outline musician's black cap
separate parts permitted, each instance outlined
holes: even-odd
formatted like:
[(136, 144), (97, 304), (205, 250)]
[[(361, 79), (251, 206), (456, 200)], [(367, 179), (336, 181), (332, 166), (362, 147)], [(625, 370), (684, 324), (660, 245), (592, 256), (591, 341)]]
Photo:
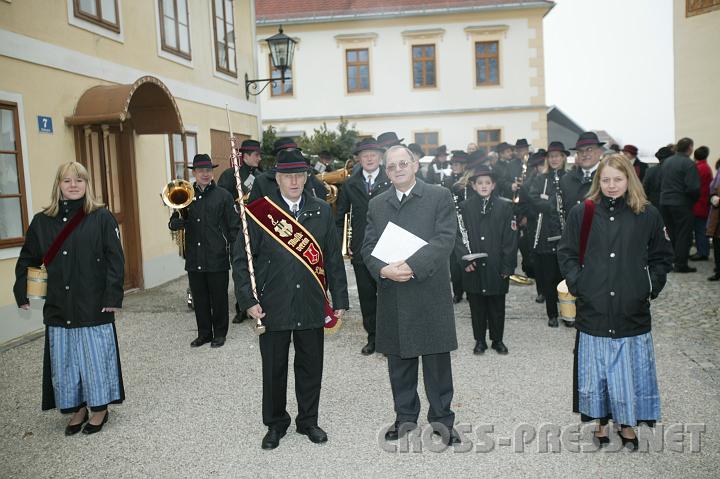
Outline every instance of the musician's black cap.
[(460, 163), (464, 164), (468, 162), (469, 156), (465, 151), (459, 150), (455, 150), (453, 151), (452, 152), (451, 163)]
[(559, 141), (554, 141), (549, 144), (547, 152), (549, 153), (555, 151), (557, 151), (563, 153), (567, 156), (570, 156), (570, 152), (569, 151), (565, 149), (565, 147), (563, 143)]
[(478, 177), (483, 176), (489, 176), (494, 183), (496, 180), (496, 175), (490, 166), (485, 164), (481, 164), (473, 169), (470, 177), (470, 181), (474, 181)]
[(516, 148), (523, 147), (528, 147), (528, 149), (530, 145), (529, 144), (525, 138), (522, 138), (517, 140), (515, 146)]
[(245, 153), (251, 153), (255, 151), (261, 151), (261, 145), (258, 141), (250, 139), (245, 139), (238, 150)]
[(421, 158), (425, 156), (425, 152), (424, 151), (420, 145), (416, 143), (410, 143), (412, 144), (408, 145), (408, 149), (416, 155)]
[(389, 148), (392, 146), (401, 145), (404, 138), (400, 139), (395, 132), (385, 132), (380, 134), (377, 139), (377, 143), (381, 146), (385, 148)]
[(188, 169), (192, 169), (192, 170), (200, 168), (215, 168), (219, 166), (218, 164), (213, 164), (210, 156), (206, 154), (196, 154), (193, 159), (192, 166), (188, 166)]
[(546, 150), (541, 149), (531, 155), (528, 159), (528, 167), (535, 167), (543, 164), (546, 158), (547, 154)]
[(293, 138), (287, 137), (281, 137), (276, 140), (273, 145), (273, 152), (276, 156), (281, 150), (293, 149), (302, 150), (297, 144)]
[(437, 157), (440, 156), (446, 156), (448, 155), (447, 150), (447, 146), (445, 145), (441, 145), (433, 152), (433, 156)]
[(513, 148), (512, 145), (511, 145), (506, 142), (501, 142), (495, 147), (495, 151), (498, 153), (502, 153), (504, 151), (508, 149), (512, 149)]
[(381, 154), (384, 153), (385, 149), (378, 141), (371, 137), (361, 139), (358, 143), (357, 141), (353, 154), (356, 155), (365, 150), (378, 150)]
[(575, 146), (573, 149), (577, 150), (579, 148), (585, 146), (594, 145), (601, 146), (605, 144), (605, 142), (600, 142), (598, 137), (595, 132), (583, 132), (579, 137)]
[(296, 149), (280, 150), (277, 155), (277, 162), (273, 170), (277, 173), (291, 173), (308, 172), (308, 163), (300, 150)]

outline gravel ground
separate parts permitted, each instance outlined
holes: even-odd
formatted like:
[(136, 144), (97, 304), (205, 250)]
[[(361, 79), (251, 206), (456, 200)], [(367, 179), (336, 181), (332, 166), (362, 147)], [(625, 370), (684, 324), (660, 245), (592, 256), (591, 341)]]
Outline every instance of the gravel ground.
[[(720, 317), (719, 284), (706, 282), (711, 265), (702, 262), (699, 274), (671, 275), (665, 292), (653, 303), (655, 343), (664, 422), (655, 431), (656, 442), (652, 452), (594, 451), (586, 439), (573, 440), (573, 430), (580, 420), (571, 411), (573, 329), (546, 327), (544, 307), (533, 302), (534, 287), (513, 286), (507, 299), (506, 343), (511, 353), (503, 357), (490, 350), (483, 356), (474, 356), (468, 304), (465, 300), (455, 307), (460, 348), (452, 354), (455, 389), (453, 408), (467, 439), (462, 446), (443, 450), (426, 434), (396, 448), (382, 440), (384, 430), (395, 418), (384, 356), (363, 357), (359, 352), (365, 341), (354, 284), (351, 291), (352, 309), (338, 335), (327, 337), (320, 423), (331, 439), (325, 445), (314, 445), (291, 428), (276, 451), (264, 451), (259, 446), (265, 431), (261, 418), (261, 366), (256, 337), (248, 323), (231, 325), (226, 345), (219, 349), (188, 347), (195, 334), (194, 314), (184, 306), (185, 278), (128, 296), (117, 323), (127, 398), (122, 405), (110, 407), (110, 420), (99, 435), (66, 437), (62, 434), (67, 418), (54, 411), (39, 411), (43, 340), (36, 340), (0, 353), (0, 477), (156, 477), (324, 477), (472, 476), (529, 477), (717, 477), (720, 464), (720, 434), (717, 423), (720, 411)], [(692, 452), (694, 427), (704, 427), (697, 452)], [(288, 399), (290, 415), (296, 412), (291, 371)], [(518, 441), (524, 428), (538, 433), (533, 441)], [(421, 431), (428, 407), (421, 387)], [(539, 438), (561, 433), (560, 446)], [(641, 438), (653, 432), (640, 428)]]

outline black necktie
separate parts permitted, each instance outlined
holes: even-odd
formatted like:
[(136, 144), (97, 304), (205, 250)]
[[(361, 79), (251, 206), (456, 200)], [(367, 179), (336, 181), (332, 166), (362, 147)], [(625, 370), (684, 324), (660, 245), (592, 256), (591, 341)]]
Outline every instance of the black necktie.
[(366, 183), (366, 187), (368, 195), (371, 191), (372, 187), (372, 175), (368, 175)]
[(296, 203), (292, 205), (291, 211), (296, 219), (297, 219), (298, 215), (298, 204)]
[(408, 195), (404, 193), (403, 193), (401, 197), (400, 202), (401, 204), (405, 202)]

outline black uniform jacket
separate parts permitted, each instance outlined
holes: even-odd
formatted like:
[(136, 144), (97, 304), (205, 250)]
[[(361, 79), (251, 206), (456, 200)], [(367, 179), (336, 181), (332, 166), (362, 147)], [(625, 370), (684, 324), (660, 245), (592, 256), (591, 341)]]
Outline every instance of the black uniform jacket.
[[(559, 180), (556, 184), (555, 176), (555, 172), (550, 172), (535, 176), (530, 187), (529, 195), (535, 209), (538, 213), (542, 213), (542, 223), (537, 219), (541, 229), (539, 235), (533, 237), (533, 241), (538, 237), (538, 242), (535, 248), (535, 252), (539, 254), (551, 254), (556, 253), (557, 246), (563, 231), (562, 226), (565, 219), (563, 210), (558, 210), (558, 195), (560, 195), (561, 200), (560, 204), (564, 206), (564, 202), (562, 202), (562, 193), (558, 186)], [(560, 179), (566, 174), (563, 169), (557, 172)]]
[[(254, 183), (247, 202), (250, 203), (264, 196), (273, 195), (277, 189), (277, 183), (275, 177), (275, 172), (271, 170), (263, 173), (257, 176)], [(328, 192), (323, 183), (315, 177), (313, 173), (308, 173), (308, 177), (304, 187), (304, 192), (309, 195), (325, 201)]]
[(344, 215), (352, 209), (352, 216), (351, 220), (352, 234), (350, 245), (352, 253), (351, 262), (354, 264), (363, 263), (362, 249), (367, 221), (367, 214), (369, 201), (389, 188), (391, 184), (383, 168), (381, 166), (376, 173), (371, 192), (368, 194), (364, 175), (361, 169), (352, 174), (340, 189), (337, 203), (336, 220), (339, 238), (342, 239), (342, 232), (344, 225)]
[[(518, 201), (514, 206), (515, 213), (518, 221), (518, 228), (523, 231), (523, 235), (530, 235), (533, 239), (537, 226), (538, 212), (530, 198), (530, 189), (533, 182), (537, 175), (528, 172), (528, 175), (524, 182), (520, 187), (518, 193)], [(528, 219), (524, 228), (520, 223), (522, 218)]]
[[(508, 276), (514, 273), (517, 263), (517, 229), (511, 201), (494, 195), (485, 200), (479, 195), (474, 195), (460, 205), (472, 253), (486, 253), (487, 257), (475, 259), (475, 272), (468, 272), (463, 269), (463, 288), (469, 293), (488, 295), (506, 295), (509, 288)], [(456, 243), (456, 256), (460, 258), (469, 253), (460, 237), (460, 231)], [(468, 265), (468, 261), (462, 261), (463, 267)]]
[[(306, 266), (248, 216), (248, 226), (259, 302), (266, 316), (262, 319), (268, 331), (301, 330), (324, 327), (324, 295), (321, 288)], [(331, 207), (325, 202), (303, 192), (298, 221), (314, 237), (323, 253), (324, 265), (327, 283), (332, 297), (333, 310), (348, 309), (349, 305), (345, 269)], [(239, 235), (233, 249), (233, 276), (236, 298), (241, 309), (247, 309), (258, 303), (252, 294), (245, 247), (244, 236)], [(276, 186), (275, 192), (267, 197), (289, 214), (289, 209)]]
[(647, 198), (656, 208), (660, 209), (660, 198), (662, 178), (662, 171), (661, 164), (660, 164), (648, 169), (643, 180), (643, 185)]
[(589, 235), (583, 267), (579, 262), (580, 236), (585, 204), (573, 208), (569, 215), (565, 231), (558, 249), (559, 267), (571, 293), (576, 297), (576, 328), (585, 334), (616, 338), (634, 336), (649, 332), (651, 328), (650, 299), (656, 297), (664, 287), (667, 273), (672, 270), (673, 250), (658, 209), (648, 204), (644, 212), (636, 214), (626, 205), (623, 197), (613, 202), (604, 196), (602, 201), (597, 204)]
[[(124, 275), (124, 257), (119, 236), (118, 224), (108, 209), (101, 208), (87, 215), (65, 241), (48, 268), (47, 296), (43, 310), (44, 324), (69, 328), (95, 326), (112, 322), (115, 314), (101, 311), (104, 307), (122, 308)], [(26, 238), (16, 265), (16, 279), (14, 294), (18, 306), (28, 303), (26, 288), (27, 266), (39, 267), (48, 249), (67, 223), (83, 205), (84, 199), (61, 201), (59, 215), (53, 218), (41, 212), (35, 215), (27, 231)]]
[[(218, 272), (230, 270), (229, 257), (230, 248), (235, 240), (240, 228), (240, 222), (233, 198), (228, 191), (211, 182), (202, 192), (194, 183), (194, 201), (186, 208), (187, 216), (184, 223), (185, 235), (185, 270), (191, 272)], [(171, 217), (169, 227), (172, 231), (173, 218), (178, 218), (179, 214), (176, 210)]]
[(700, 196), (700, 181), (699, 174), (695, 165), (694, 161), (684, 154), (678, 153), (666, 159), (661, 163), (662, 173), (660, 202), (661, 206), (683, 206), (691, 208)]
[[(591, 181), (585, 183), (583, 170), (576, 166), (565, 174), (560, 181), (560, 186), (563, 196), (566, 219), (571, 209), (577, 204), (582, 203), (587, 195), (591, 185)], [(593, 179), (597, 169), (592, 174)]]
[[(218, 186), (230, 192), (234, 200), (237, 200), (239, 196), (237, 188), (237, 183), (235, 179), (235, 172), (234, 167), (230, 167), (222, 173), (217, 183)], [(240, 168), (240, 173), (242, 184), (242, 190), (245, 195), (249, 190), (245, 183), (251, 174), (255, 179), (263, 172), (261, 168), (252, 167), (246, 164), (242, 164)]]
[(641, 183), (643, 182), (647, 171), (649, 166), (648, 164), (636, 158), (633, 163), (633, 168), (636, 172)]

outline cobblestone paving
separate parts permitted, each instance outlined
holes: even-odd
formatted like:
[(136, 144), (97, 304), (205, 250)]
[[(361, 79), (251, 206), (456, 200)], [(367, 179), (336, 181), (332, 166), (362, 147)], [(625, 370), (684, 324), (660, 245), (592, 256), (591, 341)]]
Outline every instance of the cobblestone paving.
[[(720, 327), (720, 284), (705, 281), (712, 265), (700, 262), (698, 274), (670, 274), (667, 288), (653, 304), (655, 342), (664, 425), (697, 423), (705, 426), (699, 452), (692, 452), (686, 435), (683, 452), (676, 452), (668, 445), (651, 453), (576, 452), (564, 441), (559, 452), (544, 452), (539, 436), (518, 454), (518, 432), (524, 427), (570, 427), (579, 423), (571, 411), (571, 375), (574, 329), (547, 327), (544, 305), (536, 304), (534, 287), (512, 286), (508, 296), (505, 341), (511, 353), (503, 357), (491, 351), (480, 357), (474, 355), (468, 303), (464, 301), (455, 307), (459, 349), (452, 354), (455, 395), (453, 403), (458, 425), (475, 428), (467, 437), (471, 453), (461, 453), (459, 449), (436, 452), (428, 444), (409, 453), (387, 451), (381, 435), (394, 418), (386, 364), (382, 354), (364, 358), (358, 353), (364, 342), (356, 291), (351, 283), (352, 308), (339, 334), (327, 338), (320, 424), (328, 431), (330, 442), (318, 447), (290, 429), (277, 451), (261, 451), (259, 444), (264, 433), (260, 413), (261, 386), (258, 344), (249, 324), (231, 325), (226, 346), (218, 350), (188, 347), (195, 334), (194, 316), (184, 305), (185, 278), (151, 290), (129, 295), (117, 322), (127, 397), (126, 403), (111, 408), (110, 420), (100, 435), (65, 437), (62, 432), (67, 419), (55, 411), (39, 411), (42, 339), (0, 353), (0, 477), (194, 477), (411, 477), (628, 477), (716, 477), (720, 462)], [(493, 446), (484, 454), (478, 430), (490, 425)], [(289, 380), (288, 409), (292, 417), (296, 412), (292, 373)], [(420, 386), (422, 428), (427, 404)]]

